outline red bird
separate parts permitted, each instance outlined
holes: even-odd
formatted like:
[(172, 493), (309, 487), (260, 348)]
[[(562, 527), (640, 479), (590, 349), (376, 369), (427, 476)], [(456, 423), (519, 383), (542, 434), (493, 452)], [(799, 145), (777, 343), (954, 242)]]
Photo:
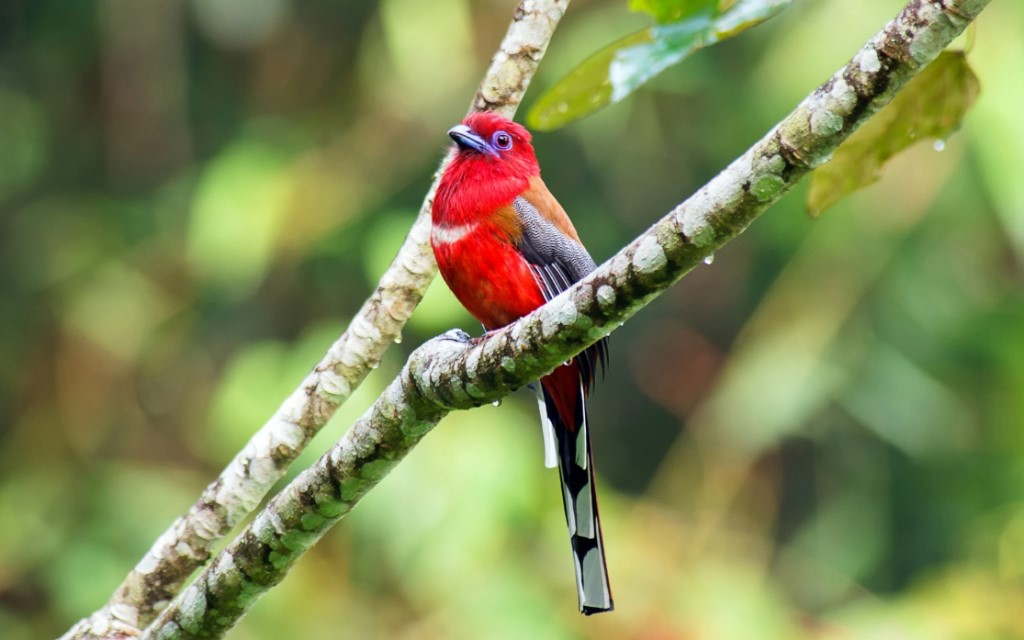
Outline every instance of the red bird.
[[(489, 330), (500, 328), (535, 310), (593, 270), (596, 265), (580, 241), (570, 219), (543, 182), (528, 130), (494, 113), (475, 113), (447, 132), (456, 144), (454, 157), (442, 176), (433, 204), (431, 242), (442, 277), (463, 306)], [(566, 515), (575, 561), (576, 578), (581, 612), (587, 615), (613, 609), (596, 498), (592, 457), (585, 401), (598, 366), (607, 364), (607, 347), (603, 340), (540, 380), (539, 400), (545, 444), (545, 465), (559, 467)]]

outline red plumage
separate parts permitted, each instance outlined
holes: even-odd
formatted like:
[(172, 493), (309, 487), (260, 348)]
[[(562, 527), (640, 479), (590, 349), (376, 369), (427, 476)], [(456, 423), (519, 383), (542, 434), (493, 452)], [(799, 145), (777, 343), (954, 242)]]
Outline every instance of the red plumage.
[[(457, 299), (489, 330), (500, 328), (535, 310), (595, 267), (581, 243), (571, 221), (543, 183), (528, 130), (494, 113), (473, 114), (448, 132), (458, 146), (443, 175), (433, 203), (431, 241), (440, 272)], [(546, 458), (550, 466), (557, 459), (563, 486), (563, 498), (573, 546), (581, 611), (588, 614), (612, 609), (595, 494), (585, 402), (596, 368), (607, 360), (603, 341), (541, 379), (541, 415), (545, 430)]]
[(515, 222), (512, 217), (495, 214), (510, 207), (515, 199), (529, 188), (529, 179), (541, 173), (530, 142), (530, 134), (522, 127), (491, 113), (470, 115), (464, 123), (489, 140), (499, 130), (507, 130), (513, 138), (513, 148), (500, 161), (481, 153), (457, 153), (443, 175), (434, 200), (432, 214), (435, 229), (441, 226), (460, 227), (476, 224), (480, 227), (459, 241), (447, 243), (433, 242), (437, 235), (432, 233), (432, 242), (440, 272), (459, 301), (489, 330), (501, 327), (532, 311), (545, 302), (526, 262), (513, 244), (517, 237)]

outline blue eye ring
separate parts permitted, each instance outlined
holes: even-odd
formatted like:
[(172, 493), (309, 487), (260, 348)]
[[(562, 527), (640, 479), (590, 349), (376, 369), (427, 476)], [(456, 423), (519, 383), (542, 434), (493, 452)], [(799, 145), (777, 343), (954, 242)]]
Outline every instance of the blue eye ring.
[(512, 136), (503, 130), (498, 130), (492, 136), (491, 142), (494, 148), (504, 151), (511, 149), (513, 144)]

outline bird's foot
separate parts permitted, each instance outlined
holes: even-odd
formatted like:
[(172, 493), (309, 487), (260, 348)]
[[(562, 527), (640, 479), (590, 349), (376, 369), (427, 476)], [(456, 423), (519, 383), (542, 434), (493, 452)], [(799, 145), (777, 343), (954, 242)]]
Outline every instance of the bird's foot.
[(468, 344), (472, 342), (473, 338), (468, 333), (461, 329), (456, 328), (448, 331), (438, 337), (438, 339), (456, 342), (462, 344)]

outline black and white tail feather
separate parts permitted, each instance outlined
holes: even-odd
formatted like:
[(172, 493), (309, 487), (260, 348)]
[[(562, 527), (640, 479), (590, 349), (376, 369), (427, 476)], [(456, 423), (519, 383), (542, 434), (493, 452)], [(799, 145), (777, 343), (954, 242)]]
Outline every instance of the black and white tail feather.
[[(552, 399), (545, 390), (538, 394), (545, 442), (545, 462), (549, 467), (558, 466), (560, 471), (563, 501), (574, 559), (576, 581), (581, 612), (588, 615), (614, 609), (611, 594), (597, 504), (590, 440), (582, 382), (574, 430), (563, 424)], [(553, 457), (548, 452), (556, 452)]]
[[(607, 342), (602, 340), (574, 358), (580, 373), (579, 390), (572, 423), (567, 425), (558, 411), (554, 400), (542, 385), (537, 395), (540, 411), (545, 451), (545, 466), (559, 467), (566, 518), (574, 557), (576, 581), (581, 612), (588, 615), (614, 609), (607, 569), (597, 503), (589, 429), (586, 407), (586, 398), (598, 368), (607, 365)], [(523, 236), (518, 247), (531, 266), (535, 278), (546, 300), (551, 300), (594, 269), (596, 265), (583, 246), (561, 233), (527, 200), (521, 197), (513, 203), (523, 225)]]

